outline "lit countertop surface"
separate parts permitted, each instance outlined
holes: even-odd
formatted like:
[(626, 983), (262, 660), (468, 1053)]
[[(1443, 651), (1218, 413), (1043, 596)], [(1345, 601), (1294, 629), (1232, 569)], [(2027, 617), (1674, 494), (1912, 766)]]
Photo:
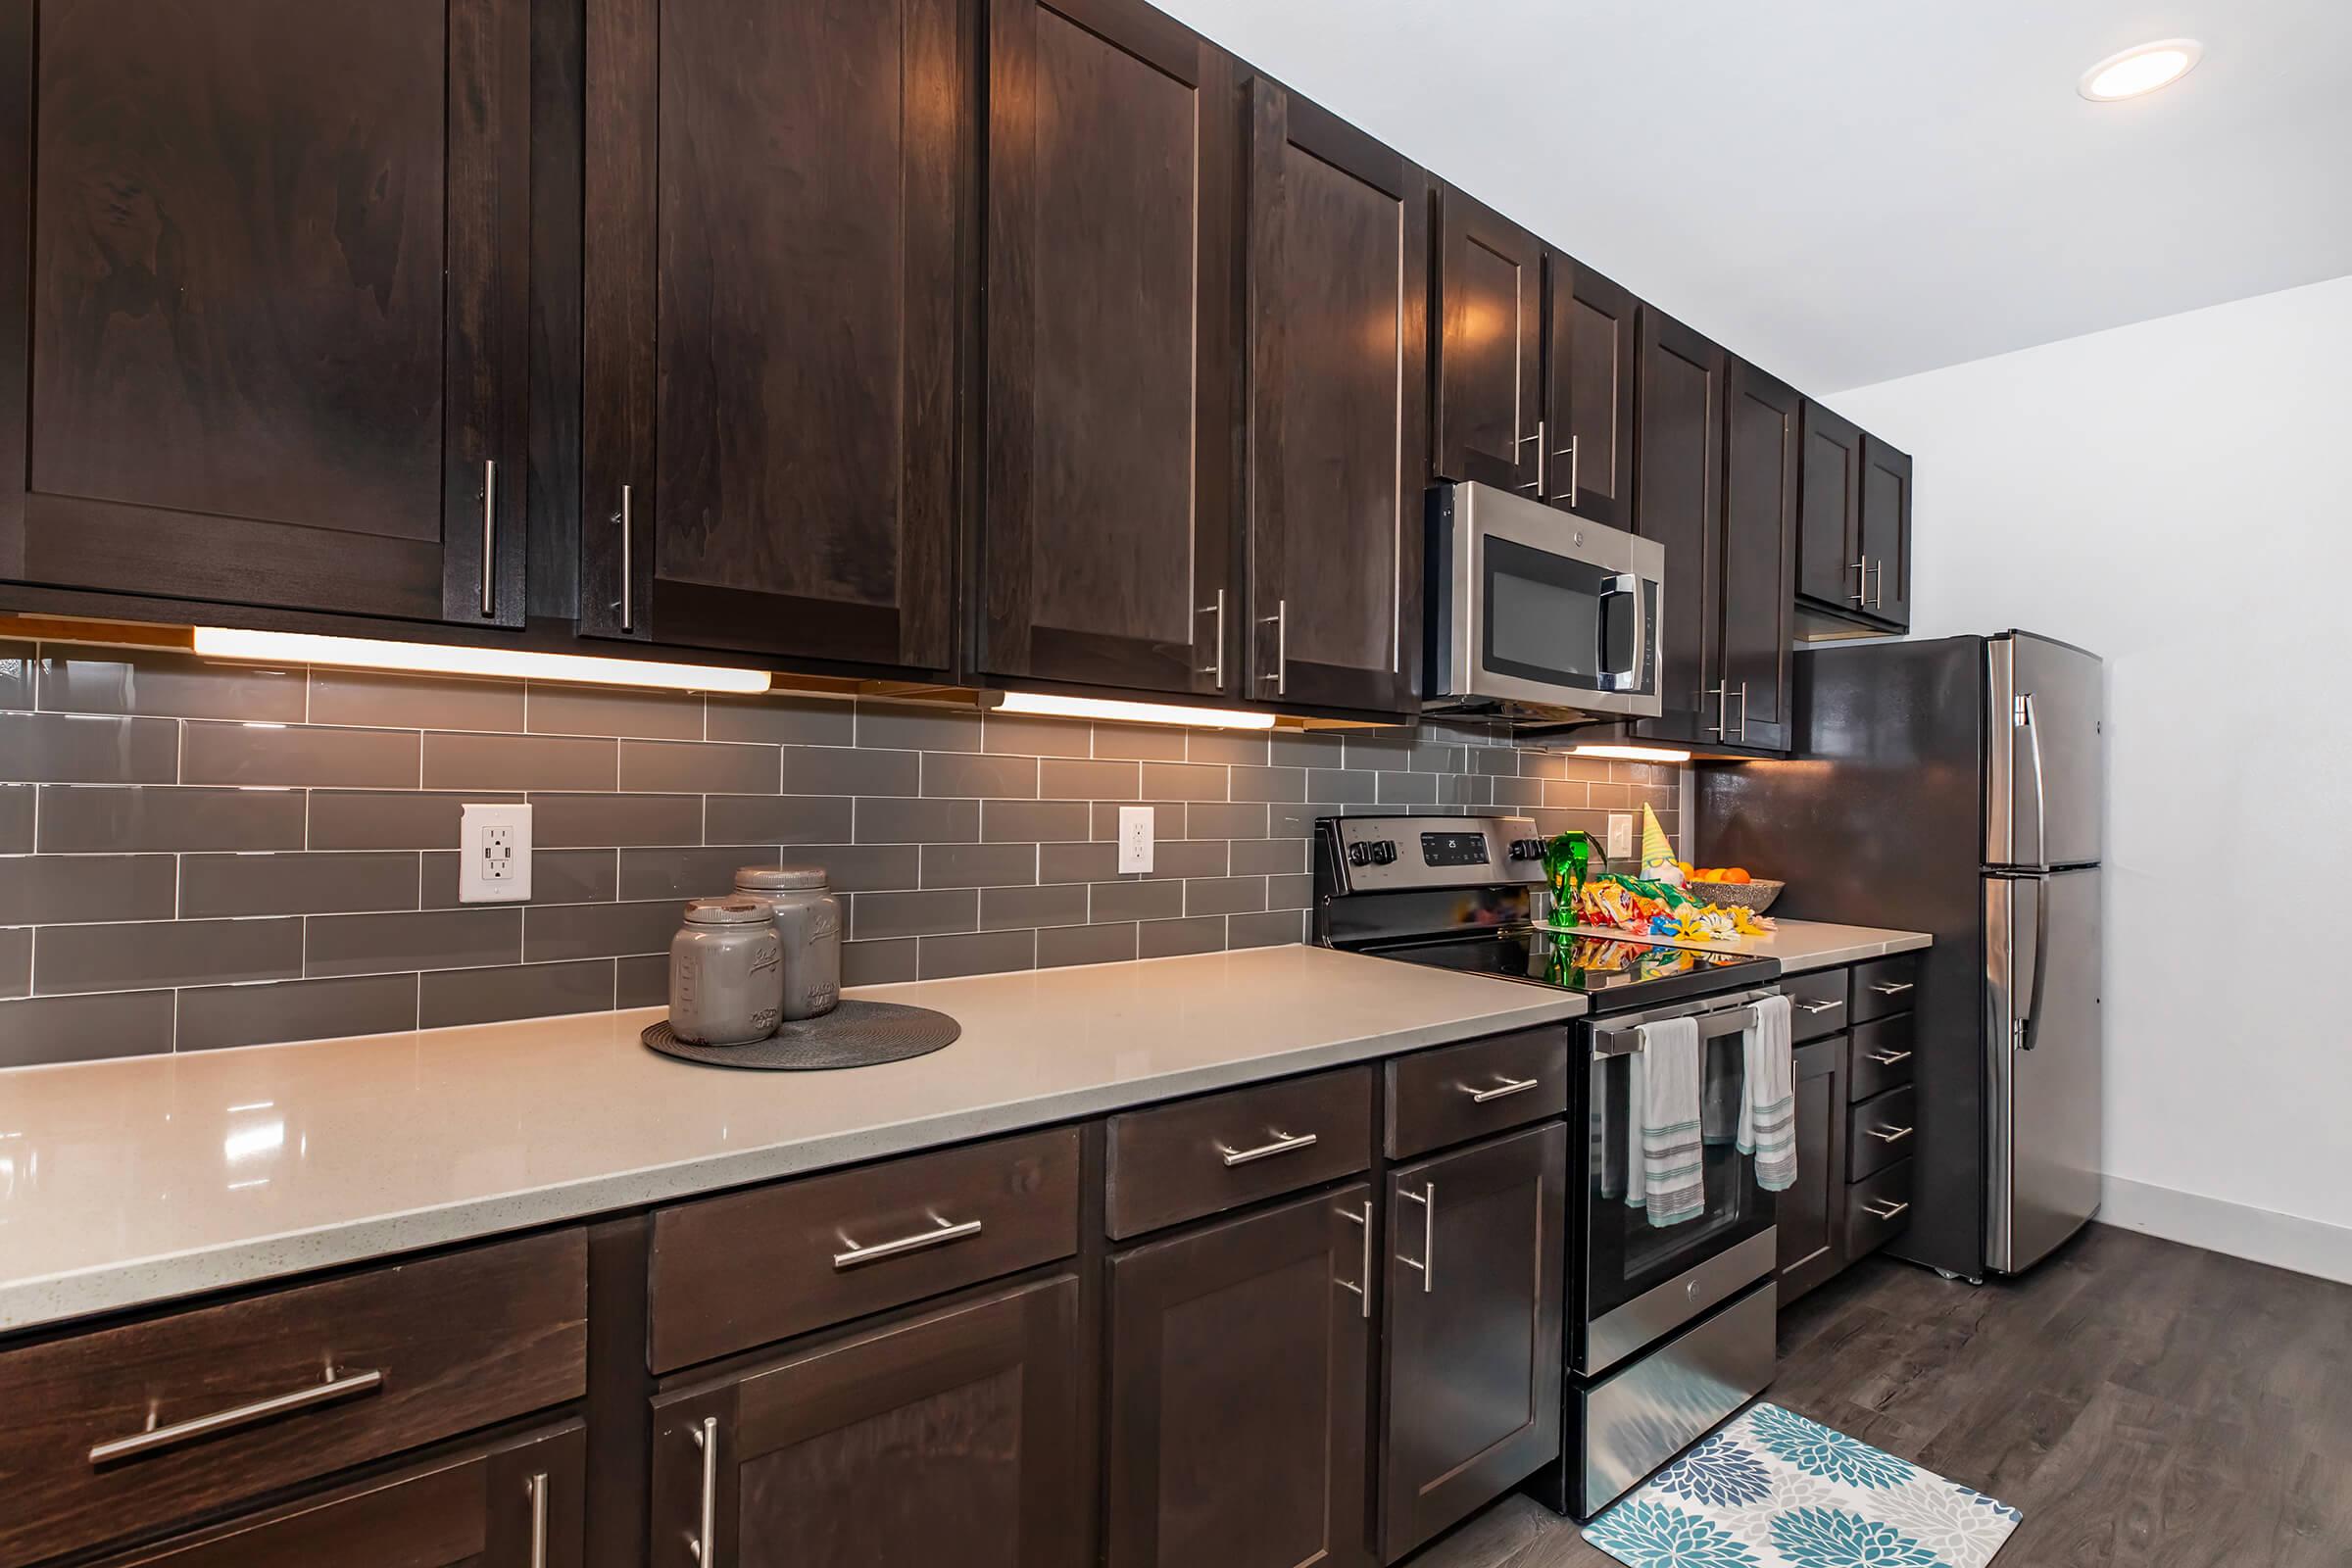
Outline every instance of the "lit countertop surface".
[[(1639, 939), (1669, 946), (1778, 958), (1786, 975), (1855, 962), (1931, 946), (1933, 938), (1927, 933), (1780, 918), (1777, 930), (1767, 937), (1735, 939), (1719, 942), (1698, 942), (1660, 937), (1643, 937)], [(1578, 934), (1623, 938), (1624, 933), (1600, 927), (1577, 927)]]
[(962, 1037), (942, 1052), (906, 1061), (839, 1072), (752, 1072), (697, 1066), (650, 1053), (637, 1038), (659, 1009), (0, 1071), (0, 1331), (19, 1329), (1105, 1111), (1570, 1017), (1586, 1010), (1579, 996), (1313, 948), (1291, 947), (860, 989), (855, 996), (931, 1005), (959, 1019)]

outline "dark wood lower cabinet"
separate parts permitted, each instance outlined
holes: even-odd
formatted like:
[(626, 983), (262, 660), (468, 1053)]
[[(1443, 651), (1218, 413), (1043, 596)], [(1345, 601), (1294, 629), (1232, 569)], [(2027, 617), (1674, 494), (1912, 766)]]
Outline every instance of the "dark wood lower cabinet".
[(108, 1559), (99, 1568), (571, 1568), (581, 1562), (584, 1428), (575, 1420), (558, 1428), (494, 1443)]
[(1847, 1037), (1840, 1034), (1798, 1047), (1794, 1054), (1794, 1119), (1797, 1166), (1797, 1184), (1776, 1196), (1780, 1296), (1783, 1304), (1826, 1282), (1843, 1267), (1846, 1177)]
[(1394, 1561), (1558, 1456), (1561, 1432), (1567, 1130), (1554, 1121), (1394, 1170), (1389, 1179), (1381, 1548), (1384, 1561)]
[(1269, 1568), (1368, 1562), (1367, 1469), (1371, 1189), (1362, 1182), (1234, 1220), (1210, 1224), (1119, 1254), (1111, 1260), (1107, 1556), (1111, 1568)]
[(868, 1568), (949, 1562), (975, 1568), (1074, 1568), (1083, 1554), (1090, 1494), (1082, 1480), (1089, 1445), (1079, 1430), (1080, 1382), (1090, 1351), (1080, 1341), (1078, 1282), (1067, 1275), (1021, 1286), (808, 1349), (654, 1399), (650, 1564), (716, 1568)]

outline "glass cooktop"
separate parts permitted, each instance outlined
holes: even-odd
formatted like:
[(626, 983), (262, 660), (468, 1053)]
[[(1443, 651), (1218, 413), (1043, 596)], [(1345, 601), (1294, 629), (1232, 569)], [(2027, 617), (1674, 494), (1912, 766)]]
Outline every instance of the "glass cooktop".
[(1364, 945), (1356, 951), (1410, 962), (1556, 987), (1592, 997), (1593, 1011), (1613, 1011), (1777, 978), (1781, 967), (1775, 958), (1666, 946), (1645, 940), (1578, 935), (1526, 925), (1513, 925), (1444, 937)]

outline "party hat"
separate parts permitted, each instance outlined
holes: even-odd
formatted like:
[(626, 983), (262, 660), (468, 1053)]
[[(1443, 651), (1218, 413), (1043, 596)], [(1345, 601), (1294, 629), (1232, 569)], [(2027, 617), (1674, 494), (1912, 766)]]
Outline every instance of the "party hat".
[(1645, 802), (1642, 807), (1642, 866), (1645, 873), (1672, 865), (1676, 862), (1673, 848), (1651, 807)]

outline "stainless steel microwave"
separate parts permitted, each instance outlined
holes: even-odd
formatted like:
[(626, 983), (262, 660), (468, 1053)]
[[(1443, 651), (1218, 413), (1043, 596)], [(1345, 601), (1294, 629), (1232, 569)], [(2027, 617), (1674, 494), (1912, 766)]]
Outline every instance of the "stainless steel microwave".
[(1485, 484), (1455, 482), (1429, 492), (1424, 706), (1432, 710), (1543, 720), (1588, 715), (1652, 716), (1660, 712), (1658, 657), (1664, 550), (1661, 545)]

